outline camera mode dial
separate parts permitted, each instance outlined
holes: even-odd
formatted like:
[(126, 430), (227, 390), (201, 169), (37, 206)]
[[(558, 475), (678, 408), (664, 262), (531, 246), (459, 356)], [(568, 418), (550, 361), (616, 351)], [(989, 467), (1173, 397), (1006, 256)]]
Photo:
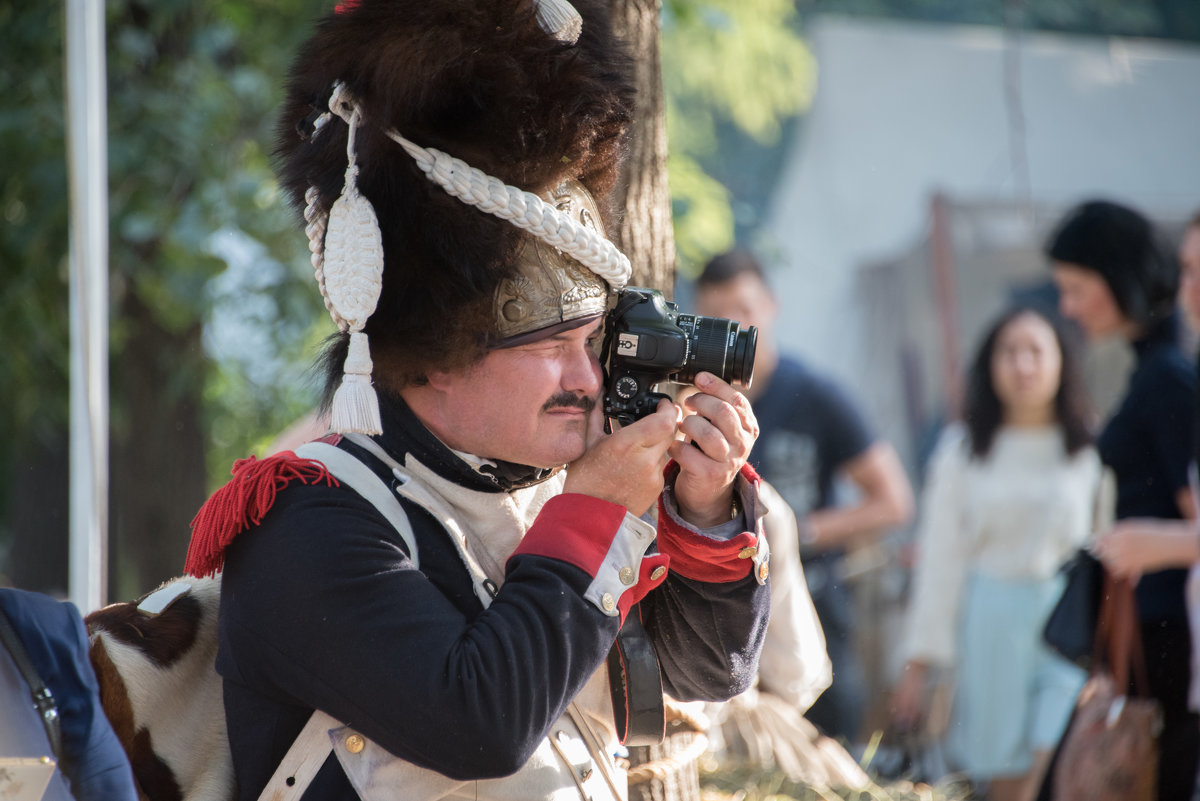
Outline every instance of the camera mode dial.
[(629, 400), (633, 398), (638, 394), (639, 388), (639, 384), (637, 380), (631, 376), (621, 376), (615, 383), (613, 389), (615, 394), (623, 400)]

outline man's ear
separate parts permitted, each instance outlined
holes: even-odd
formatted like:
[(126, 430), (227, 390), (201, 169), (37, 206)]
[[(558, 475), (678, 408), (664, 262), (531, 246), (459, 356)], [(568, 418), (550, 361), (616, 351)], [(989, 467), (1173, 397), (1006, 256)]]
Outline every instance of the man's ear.
[(431, 370), (426, 372), (426, 385), (431, 388), (437, 391), (442, 392), (448, 391), (453, 383), (453, 379), (456, 373), (451, 371), (435, 371)]

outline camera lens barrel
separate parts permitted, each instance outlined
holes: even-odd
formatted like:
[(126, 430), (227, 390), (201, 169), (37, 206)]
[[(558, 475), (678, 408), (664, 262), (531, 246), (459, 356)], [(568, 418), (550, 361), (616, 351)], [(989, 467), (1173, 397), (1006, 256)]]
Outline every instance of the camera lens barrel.
[(674, 380), (680, 383), (693, 383), (697, 372), (708, 371), (730, 383), (739, 383), (748, 387), (752, 374), (757, 335), (757, 328), (751, 327), (745, 331), (739, 330), (739, 324), (729, 319), (692, 315), (679, 315), (676, 324), (687, 333), (690, 345), (688, 355), (682, 368), (676, 373)]

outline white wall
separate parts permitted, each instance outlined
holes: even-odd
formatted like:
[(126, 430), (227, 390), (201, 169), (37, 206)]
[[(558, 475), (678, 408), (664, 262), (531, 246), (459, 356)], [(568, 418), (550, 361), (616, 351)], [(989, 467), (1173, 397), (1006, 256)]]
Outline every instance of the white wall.
[[(859, 368), (863, 346), (853, 292), (854, 271), (863, 263), (907, 250), (925, 234), (930, 195), (938, 189), (956, 198), (1023, 199), (1026, 184), (1032, 201), (1042, 207), (1061, 207), (1096, 194), (1131, 203), (1152, 215), (1178, 221), (1200, 205), (1200, 48), (1157, 41), (1023, 34), (1013, 51), (1020, 72), (1005, 69), (1006, 40), (1002, 30), (978, 27), (921, 25), (826, 17), (813, 26), (811, 37), (818, 61), (818, 87), (813, 106), (785, 162), (768, 214), (767, 237), (781, 255), (772, 279), (787, 307), (778, 333), (785, 348), (794, 349), (862, 395), (870, 395), (870, 380)], [(1028, 178), (1014, 167), (1013, 134), (1023, 123)], [(1018, 118), (1011, 117), (1006, 104), (1006, 73), (1021, 97)]]

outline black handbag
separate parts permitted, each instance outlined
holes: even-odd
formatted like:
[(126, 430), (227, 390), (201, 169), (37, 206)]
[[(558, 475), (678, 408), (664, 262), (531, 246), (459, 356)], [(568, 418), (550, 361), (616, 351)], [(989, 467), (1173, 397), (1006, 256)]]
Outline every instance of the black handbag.
[[(1105, 582), (1105, 572), (1102, 563), (1084, 546), (1061, 567), (1066, 579), (1062, 595), (1048, 617), (1043, 630), (1043, 639), (1050, 648), (1069, 661), (1086, 670), (1090, 670), (1094, 651), (1095, 635)], [(1116, 488), (1115, 476), (1110, 467), (1101, 469), (1093, 500), (1091, 527), (1094, 533), (1106, 531), (1112, 527), (1115, 512)]]
[(1048, 646), (1064, 658), (1086, 670), (1090, 668), (1094, 649), (1097, 620), (1103, 593), (1105, 571), (1100, 561), (1087, 550), (1082, 548), (1061, 568), (1067, 578), (1062, 595), (1048, 617), (1043, 630), (1043, 637)]

